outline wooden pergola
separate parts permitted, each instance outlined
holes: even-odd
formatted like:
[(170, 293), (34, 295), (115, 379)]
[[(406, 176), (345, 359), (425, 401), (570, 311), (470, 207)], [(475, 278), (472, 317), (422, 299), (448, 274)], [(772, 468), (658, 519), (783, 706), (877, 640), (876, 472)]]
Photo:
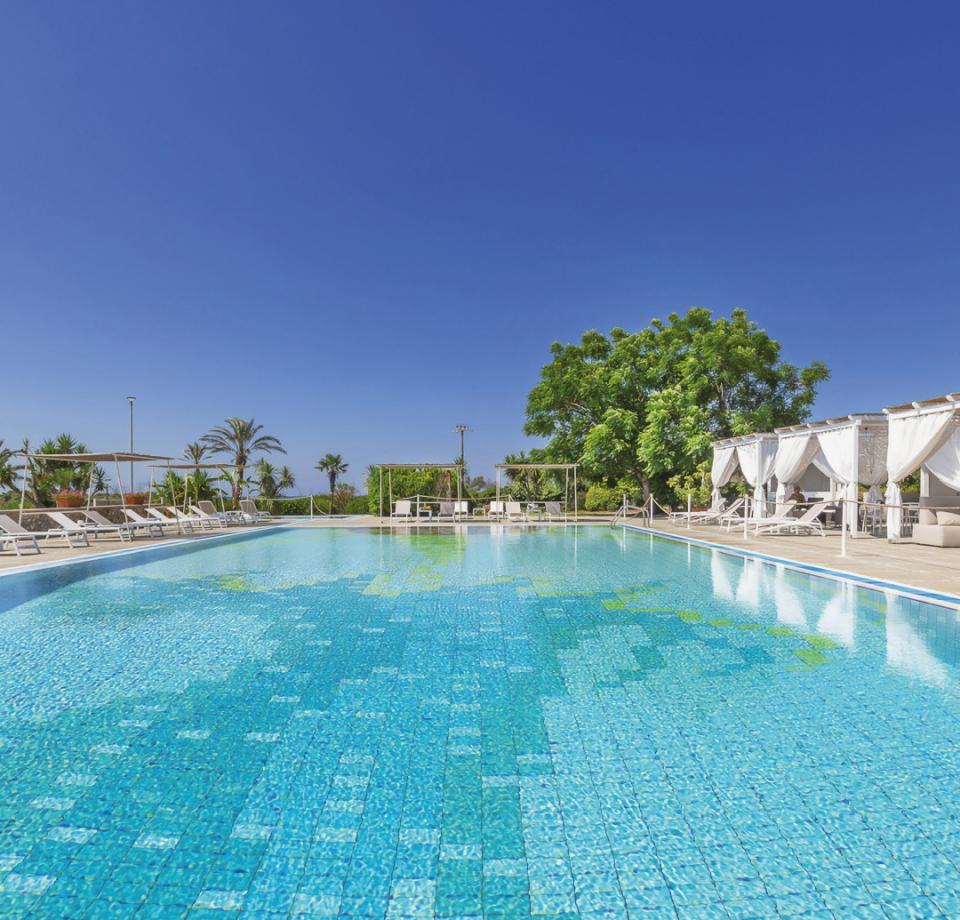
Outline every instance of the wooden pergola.
[(563, 470), (565, 474), (564, 499), (564, 508), (566, 509), (567, 496), (569, 491), (570, 472), (573, 471), (574, 503), (574, 521), (578, 521), (577, 480), (577, 472), (579, 464), (573, 463), (560, 464), (554, 463), (502, 463), (495, 465), (496, 475), (496, 500), (499, 508), (500, 502), (501, 476), (502, 470)]
[(377, 465), (379, 470), (379, 493), (378, 497), (379, 517), (383, 521), (383, 472), (387, 470), (389, 502), (388, 508), (392, 514), (393, 505), (392, 484), (392, 470), (407, 470), (420, 471), (431, 470), (455, 472), (457, 481), (457, 502), (462, 501), (462, 466), (458, 464), (414, 463), (382, 463)]

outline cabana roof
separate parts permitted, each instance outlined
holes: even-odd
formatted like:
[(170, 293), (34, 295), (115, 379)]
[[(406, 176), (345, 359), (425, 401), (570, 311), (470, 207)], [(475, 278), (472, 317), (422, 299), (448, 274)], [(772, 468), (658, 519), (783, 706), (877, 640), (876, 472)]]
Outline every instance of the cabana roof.
[(572, 463), (501, 463), (495, 465), (495, 469), (521, 469), (544, 470), (556, 469), (565, 470), (577, 469), (580, 464)]
[(848, 415), (835, 418), (783, 427), (775, 429), (776, 435), (781, 435), (796, 432), (802, 432), (817, 431), (832, 428), (838, 428), (858, 424), (862, 426), (879, 425), (887, 425), (887, 418), (881, 413), (853, 413)]
[(886, 407), (883, 411), (887, 415), (896, 415), (928, 411), (943, 411), (950, 408), (960, 408), (960, 391), (924, 400)]
[(156, 469), (183, 470), (236, 468), (236, 464), (225, 462), (223, 463), (188, 463), (166, 464), (151, 464), (151, 468)]
[(135, 453), (127, 451), (119, 451), (117, 452), (91, 453), (67, 453), (61, 454), (33, 453), (26, 455), (32, 459), (49, 460), (76, 463), (95, 463), (115, 461), (120, 462), (140, 462), (162, 460), (169, 460), (173, 458), (162, 455)]
[(457, 470), (461, 469), (461, 464), (440, 463), (381, 463), (375, 465), (379, 468), (388, 470), (395, 469), (401, 470), (406, 469), (418, 470), (417, 469)]
[(747, 435), (737, 436), (712, 442), (713, 448), (722, 447), (731, 447), (747, 445), (753, 443), (768, 440), (777, 440), (777, 434), (770, 432), (764, 432), (760, 433), (752, 433)]

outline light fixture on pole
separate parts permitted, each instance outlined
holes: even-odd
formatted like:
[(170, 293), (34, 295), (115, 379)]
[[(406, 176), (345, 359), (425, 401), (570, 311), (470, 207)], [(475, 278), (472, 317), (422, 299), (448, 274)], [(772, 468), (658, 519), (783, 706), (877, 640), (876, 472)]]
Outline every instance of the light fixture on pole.
[(462, 423), (455, 426), (454, 431), (460, 434), (460, 458), (459, 462), (462, 469), (465, 465), (464, 454), (464, 437), (465, 433), (473, 430), (468, 426)]
[[(131, 454), (134, 452), (134, 406), (137, 396), (128, 396), (129, 410), (129, 450)], [(133, 492), (133, 461), (131, 460), (129, 466), (129, 480), (128, 487), (130, 492)]]

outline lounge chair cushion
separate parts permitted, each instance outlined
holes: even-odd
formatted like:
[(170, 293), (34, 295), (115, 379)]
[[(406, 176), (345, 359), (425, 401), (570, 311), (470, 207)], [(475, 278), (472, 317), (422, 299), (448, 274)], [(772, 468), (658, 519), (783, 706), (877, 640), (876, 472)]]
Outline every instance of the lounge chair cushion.
[(923, 525), (937, 525), (937, 513), (929, 509), (920, 509), (918, 517), (919, 523)]
[(960, 513), (943, 511), (936, 512), (937, 524), (940, 526), (960, 526)]

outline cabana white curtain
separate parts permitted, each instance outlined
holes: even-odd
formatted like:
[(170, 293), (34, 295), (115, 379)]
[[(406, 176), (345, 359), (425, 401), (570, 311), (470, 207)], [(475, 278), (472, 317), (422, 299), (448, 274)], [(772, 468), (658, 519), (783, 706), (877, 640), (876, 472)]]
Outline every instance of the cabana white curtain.
[[(855, 503), (859, 500), (859, 483), (875, 486), (884, 481), (885, 471), (884, 465), (868, 447), (870, 440), (856, 424), (818, 432), (818, 438), (822, 452), (831, 470), (831, 478), (840, 485), (843, 496), (849, 501)], [(856, 514), (848, 507), (848, 528), (853, 531), (857, 529), (858, 521)]]
[(728, 483), (737, 469), (737, 454), (735, 445), (726, 447), (715, 447), (711, 470), (712, 490), (712, 505), (717, 508), (721, 499), (720, 489)]
[(765, 487), (774, 474), (774, 468), (777, 452), (777, 441), (773, 439), (759, 439), (754, 441), (736, 446), (737, 457), (741, 471), (746, 481), (753, 489), (754, 502), (753, 517), (765, 517)]
[[(945, 404), (942, 411), (893, 415), (889, 416), (889, 435), (887, 449), (887, 471), (888, 483), (886, 496), (887, 504), (893, 506), (887, 509), (887, 525), (888, 537), (900, 535), (902, 522), (900, 481), (914, 472), (940, 452), (956, 430), (953, 404)], [(944, 456), (944, 469), (948, 476), (953, 477), (957, 469), (951, 465), (949, 451)]]
[(812, 432), (789, 436), (780, 440), (775, 459), (774, 470), (778, 482), (777, 493), (777, 502), (784, 501), (795, 482), (799, 480), (814, 459), (819, 449), (817, 438)]
[(925, 461), (926, 468), (938, 479), (955, 491), (960, 491), (960, 428), (956, 428), (951, 435), (939, 450)]

